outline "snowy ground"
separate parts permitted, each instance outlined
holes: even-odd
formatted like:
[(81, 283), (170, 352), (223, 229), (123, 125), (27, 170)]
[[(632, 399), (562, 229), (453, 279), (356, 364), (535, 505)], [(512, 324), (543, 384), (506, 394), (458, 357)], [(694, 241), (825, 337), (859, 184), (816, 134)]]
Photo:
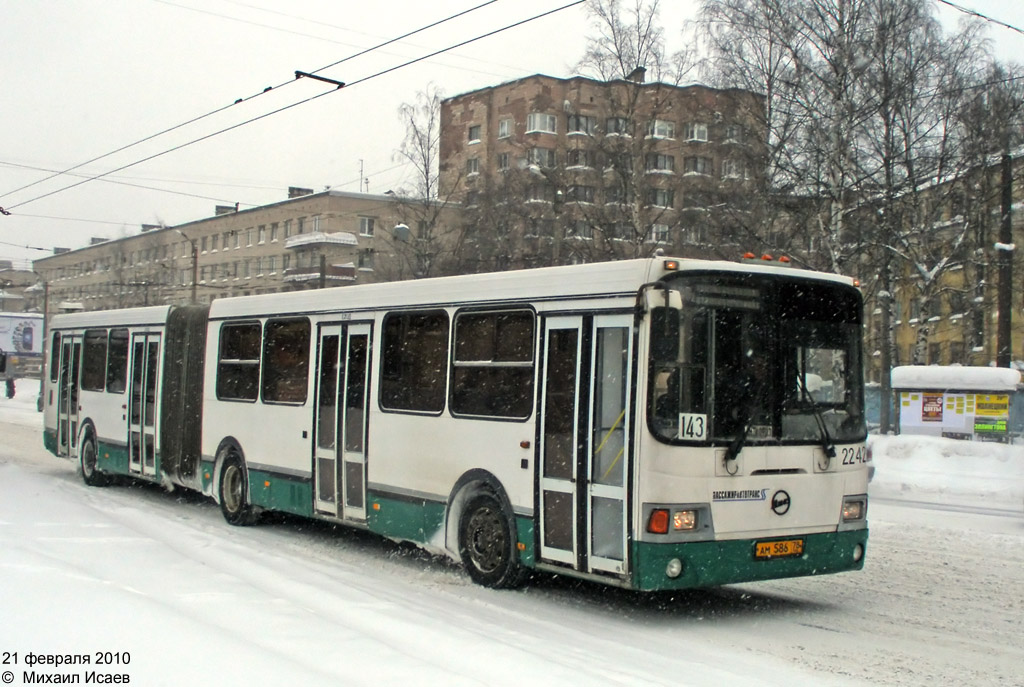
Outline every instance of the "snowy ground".
[[(41, 449), (41, 420), (29, 382), (21, 382), (15, 400), (0, 399), (0, 668), (21, 686), (30, 671), (48, 675), (124, 674), (137, 685), (280, 685), (284, 684), (407, 685), (1024, 685), (1024, 448), (890, 437), (873, 439), (876, 470), (869, 516), (872, 530), (866, 567), (862, 572), (737, 586), (682, 594), (645, 596), (543, 576), (519, 592), (494, 592), (472, 585), (458, 567), (370, 535), (283, 517), (253, 528), (230, 528), (212, 502), (151, 487), (85, 488), (72, 466)], [(25, 665), (29, 653), (47, 656), (89, 655), (91, 666)], [(128, 652), (128, 665), (96, 666), (97, 652)]]

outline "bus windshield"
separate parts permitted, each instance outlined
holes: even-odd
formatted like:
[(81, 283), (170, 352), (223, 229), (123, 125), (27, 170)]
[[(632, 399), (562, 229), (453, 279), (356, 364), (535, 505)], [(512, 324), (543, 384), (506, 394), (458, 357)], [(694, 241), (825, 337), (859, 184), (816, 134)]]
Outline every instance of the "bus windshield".
[(658, 438), (673, 443), (824, 443), (861, 441), (866, 437), (860, 343), (861, 297), (854, 288), (840, 284), (761, 274), (679, 274), (665, 283), (673, 294), (673, 307), (654, 307), (651, 314), (651, 353), (649, 363), (649, 426)]

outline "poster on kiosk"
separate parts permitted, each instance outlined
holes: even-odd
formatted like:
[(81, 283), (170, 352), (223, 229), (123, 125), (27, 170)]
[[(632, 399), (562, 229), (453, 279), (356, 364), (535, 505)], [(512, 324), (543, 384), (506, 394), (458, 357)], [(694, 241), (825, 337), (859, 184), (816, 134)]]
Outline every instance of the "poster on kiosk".
[(901, 366), (893, 369), (891, 379), (892, 387), (897, 399), (899, 433), (936, 436), (965, 440), (1008, 441), (1011, 397), (1021, 383), (1020, 371), (1005, 368), (950, 366)]

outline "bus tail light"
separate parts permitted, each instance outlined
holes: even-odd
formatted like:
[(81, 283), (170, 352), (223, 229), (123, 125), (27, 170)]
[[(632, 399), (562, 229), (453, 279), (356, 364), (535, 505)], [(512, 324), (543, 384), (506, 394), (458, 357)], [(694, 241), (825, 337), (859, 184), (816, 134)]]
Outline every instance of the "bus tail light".
[(655, 509), (651, 511), (647, 527), (648, 532), (659, 534), (667, 534), (669, 526), (669, 509)]

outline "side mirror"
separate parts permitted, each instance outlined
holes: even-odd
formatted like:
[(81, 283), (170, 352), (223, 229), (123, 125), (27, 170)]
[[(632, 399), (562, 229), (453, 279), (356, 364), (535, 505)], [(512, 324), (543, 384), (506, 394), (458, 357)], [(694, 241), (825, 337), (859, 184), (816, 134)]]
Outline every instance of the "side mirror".
[(0, 373), (4, 373), (6, 370), (7, 355), (4, 351), (0, 351)]

